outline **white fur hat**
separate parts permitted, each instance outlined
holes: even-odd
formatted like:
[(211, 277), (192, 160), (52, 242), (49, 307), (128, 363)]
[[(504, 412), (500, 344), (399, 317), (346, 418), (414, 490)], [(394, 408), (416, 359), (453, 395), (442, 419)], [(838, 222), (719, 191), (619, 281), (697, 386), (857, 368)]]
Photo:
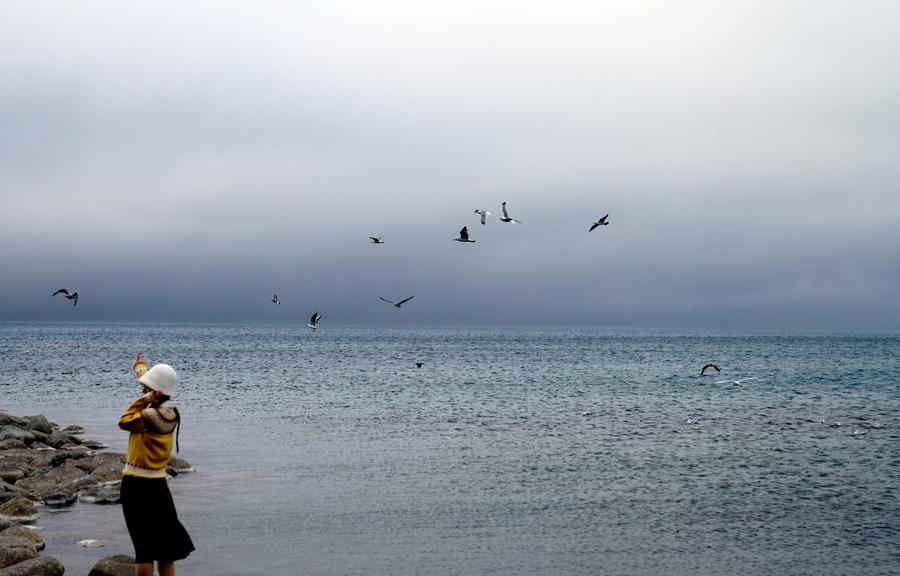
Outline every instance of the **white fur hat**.
[(151, 389), (159, 392), (167, 396), (172, 396), (175, 388), (176, 378), (176, 372), (170, 365), (161, 363), (155, 365), (140, 378), (138, 382)]

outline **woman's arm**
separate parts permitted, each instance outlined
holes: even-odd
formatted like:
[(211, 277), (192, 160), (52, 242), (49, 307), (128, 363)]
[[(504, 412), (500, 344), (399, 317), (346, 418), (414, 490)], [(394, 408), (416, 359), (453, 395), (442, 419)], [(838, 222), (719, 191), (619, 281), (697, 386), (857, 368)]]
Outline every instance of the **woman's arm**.
[(133, 432), (139, 432), (144, 430), (145, 426), (142, 417), (141, 411), (149, 405), (153, 398), (153, 392), (149, 392), (134, 400), (120, 418), (118, 424), (121, 429)]

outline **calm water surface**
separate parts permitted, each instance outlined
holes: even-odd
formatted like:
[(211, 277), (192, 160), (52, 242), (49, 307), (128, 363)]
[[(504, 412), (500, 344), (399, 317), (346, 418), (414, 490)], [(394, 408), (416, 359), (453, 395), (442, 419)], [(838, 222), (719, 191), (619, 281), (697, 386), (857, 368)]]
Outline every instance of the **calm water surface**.
[[(179, 566), (180, 573), (202, 575), (375, 575), (816, 574), (900, 574), (900, 337), (896, 335), (625, 332), (597, 330), (323, 328), (316, 333), (293, 327), (251, 326), (0, 324), (0, 408), (19, 414), (43, 413), (61, 424), (77, 423), (115, 450), (124, 451), (127, 435), (115, 426), (120, 413), (138, 392), (129, 369), (135, 352), (174, 365), (180, 374), (177, 401), (184, 418), (180, 453), (198, 470), (170, 481), (179, 513), (199, 549)], [(45, 511), (39, 521), (49, 554), (61, 558), (70, 574), (85, 574), (100, 556), (132, 552), (119, 507), (79, 504), (63, 512)], [(108, 547), (92, 551), (76, 546), (84, 537), (105, 540)], [(723, 367), (722, 375), (699, 377), (699, 369), (708, 360)], [(755, 377), (739, 386), (715, 383), (717, 379)]]

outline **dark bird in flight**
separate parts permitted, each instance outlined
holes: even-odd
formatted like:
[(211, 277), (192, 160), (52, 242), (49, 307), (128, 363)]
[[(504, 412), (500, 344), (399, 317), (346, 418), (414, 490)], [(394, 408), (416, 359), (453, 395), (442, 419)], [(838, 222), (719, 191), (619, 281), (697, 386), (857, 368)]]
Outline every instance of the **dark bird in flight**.
[(713, 368), (717, 373), (721, 372), (720, 368), (714, 364), (710, 363), (708, 363), (702, 368), (701, 373), (701, 375), (704, 375), (705, 371), (710, 368)]
[(485, 210), (476, 209), (474, 212), (480, 215), (480, 221), (482, 225), (486, 225), (486, 216), (490, 216), (490, 212)]
[(370, 238), (372, 244), (384, 244), (383, 237), (371, 237), (370, 235), (369, 239)]
[(503, 216), (500, 219), (501, 222), (512, 223), (521, 223), (521, 221), (509, 217), (506, 206), (507, 202), (505, 201), (501, 204)]
[(78, 292), (74, 292), (70, 294), (67, 289), (63, 288), (58, 290), (51, 295), (54, 296), (58, 294), (63, 294), (66, 299), (73, 301), (73, 306), (77, 306), (78, 298)]
[(416, 368), (421, 368), (423, 366), (423, 362), (416, 362), (415, 365)]
[(274, 294), (271, 300), (272, 303), (278, 305), (282, 304), (281, 303), (279, 299), (277, 294)]
[(475, 240), (470, 240), (468, 234), (467, 227), (464, 226), (459, 233), (459, 237), (452, 239), (453, 241), (464, 242), (470, 242), (474, 244)]
[(321, 318), (321, 314), (314, 312), (310, 319), (308, 324), (308, 328), (315, 330), (317, 329), (317, 324)]
[(607, 219), (609, 215), (607, 214), (594, 223), (592, 225), (589, 230), (589, 232), (594, 230), (595, 229), (599, 226), (603, 225), (607, 225), (609, 224), (607, 220)]
[(401, 308), (403, 304), (414, 298), (414, 295), (411, 296), (402, 300), (398, 302), (394, 302), (386, 299), (382, 297), (378, 297), (383, 301), (392, 304), (394, 307)]

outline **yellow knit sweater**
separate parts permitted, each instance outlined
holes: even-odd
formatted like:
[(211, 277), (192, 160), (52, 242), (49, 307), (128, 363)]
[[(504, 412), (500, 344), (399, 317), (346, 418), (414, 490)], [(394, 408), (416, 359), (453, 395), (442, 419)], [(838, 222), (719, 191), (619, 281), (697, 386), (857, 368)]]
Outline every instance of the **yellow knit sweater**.
[[(148, 478), (165, 478), (167, 465), (173, 445), (173, 433), (154, 433), (149, 430), (142, 411), (149, 406), (152, 398), (152, 393), (148, 393), (136, 399), (125, 411), (118, 422), (120, 428), (130, 432), (126, 457), (126, 463), (123, 469), (123, 475), (127, 475)], [(164, 407), (159, 410), (166, 415), (170, 409)]]

